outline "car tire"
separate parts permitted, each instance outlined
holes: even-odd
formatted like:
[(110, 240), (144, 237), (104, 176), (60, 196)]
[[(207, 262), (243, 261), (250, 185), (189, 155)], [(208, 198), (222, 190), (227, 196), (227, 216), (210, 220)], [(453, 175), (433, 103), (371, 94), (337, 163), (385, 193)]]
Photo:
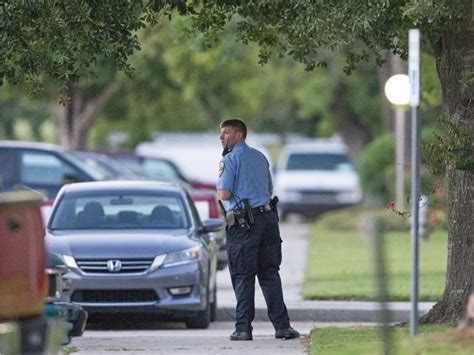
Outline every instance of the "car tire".
[(209, 327), (211, 320), (211, 304), (209, 300), (209, 295), (207, 298), (206, 306), (204, 310), (197, 312), (197, 315), (193, 317), (186, 320), (186, 327), (190, 329), (205, 329)]
[(77, 319), (73, 322), (73, 327), (71, 331), (69, 332), (69, 336), (74, 337), (78, 337), (83, 335), (87, 322), (88, 317), (88, 313), (81, 308), (82, 309), (78, 310), (78, 315)]

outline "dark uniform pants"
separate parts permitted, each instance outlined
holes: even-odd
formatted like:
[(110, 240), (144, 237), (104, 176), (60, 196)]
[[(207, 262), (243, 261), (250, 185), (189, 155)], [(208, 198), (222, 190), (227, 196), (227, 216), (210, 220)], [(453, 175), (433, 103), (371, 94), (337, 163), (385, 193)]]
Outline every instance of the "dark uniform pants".
[(236, 317), (236, 331), (252, 332), (251, 324), (255, 315), (255, 275), (257, 277), (267, 305), (268, 315), (275, 329), (284, 329), (289, 327), (289, 319), (287, 310), (284, 302), (281, 281), (279, 274), (279, 269), (282, 257), (281, 248), (281, 241), (277, 217), (272, 210), (255, 215), (255, 224), (247, 231), (235, 226), (228, 228), (226, 241), (231, 279), (237, 301), (235, 317)]

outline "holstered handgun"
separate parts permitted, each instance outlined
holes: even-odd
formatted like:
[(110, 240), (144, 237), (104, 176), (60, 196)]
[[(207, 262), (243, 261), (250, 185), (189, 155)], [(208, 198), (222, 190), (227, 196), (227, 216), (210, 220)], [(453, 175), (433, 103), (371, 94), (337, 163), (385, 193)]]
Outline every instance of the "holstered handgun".
[(279, 217), (278, 212), (277, 205), (279, 201), (278, 197), (276, 196), (275, 196), (270, 200), (269, 204), (272, 210), (276, 215), (279, 222)]

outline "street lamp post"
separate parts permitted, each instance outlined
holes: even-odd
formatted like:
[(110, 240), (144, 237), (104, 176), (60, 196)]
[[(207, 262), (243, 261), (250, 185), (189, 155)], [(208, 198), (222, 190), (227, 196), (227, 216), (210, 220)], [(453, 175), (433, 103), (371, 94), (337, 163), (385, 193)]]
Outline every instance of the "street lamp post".
[(410, 332), (413, 337), (418, 334), (418, 282), (419, 274), (418, 270), (419, 258), (419, 207), (420, 193), (419, 189), (420, 185), (420, 127), (418, 115), (420, 100), (420, 31), (412, 28), (409, 32), (409, 71), (410, 93), (409, 103), (411, 107), (412, 135), (411, 150), (411, 199), (412, 203), (411, 210), (411, 230), (412, 252), (412, 259), (413, 263), (412, 272), (411, 302), (410, 323)]
[(395, 190), (395, 208), (400, 211), (404, 210), (404, 187), (405, 153), (405, 109), (409, 102), (410, 94), (409, 76), (402, 74), (398, 74), (390, 77), (386, 83), (384, 89), (387, 99), (391, 102), (394, 107), (395, 117)]

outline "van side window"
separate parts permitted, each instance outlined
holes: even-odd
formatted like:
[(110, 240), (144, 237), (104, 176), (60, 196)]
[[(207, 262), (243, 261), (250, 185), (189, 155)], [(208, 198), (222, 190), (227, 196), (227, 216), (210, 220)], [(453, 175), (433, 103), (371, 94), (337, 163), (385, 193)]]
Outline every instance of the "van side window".
[(20, 168), (21, 180), (23, 184), (54, 185), (59, 185), (63, 183), (64, 174), (77, 174), (76, 169), (66, 162), (51, 154), (40, 152), (22, 152), (20, 162)]

